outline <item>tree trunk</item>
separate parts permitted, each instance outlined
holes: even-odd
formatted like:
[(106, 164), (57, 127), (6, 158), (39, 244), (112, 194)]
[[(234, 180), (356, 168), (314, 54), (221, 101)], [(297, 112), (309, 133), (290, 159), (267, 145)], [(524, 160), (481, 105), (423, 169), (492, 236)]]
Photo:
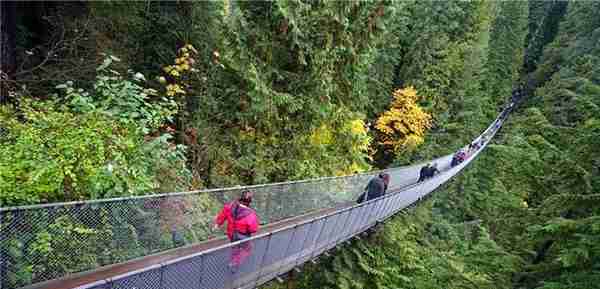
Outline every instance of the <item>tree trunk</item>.
[(16, 2), (12, 1), (0, 1), (0, 104), (7, 103), (9, 100), (9, 93), (16, 68)]

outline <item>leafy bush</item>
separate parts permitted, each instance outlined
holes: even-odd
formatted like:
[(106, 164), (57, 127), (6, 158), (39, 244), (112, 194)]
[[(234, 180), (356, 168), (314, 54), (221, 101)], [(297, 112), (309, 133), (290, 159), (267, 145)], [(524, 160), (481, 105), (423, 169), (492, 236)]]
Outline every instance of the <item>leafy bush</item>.
[(59, 86), (65, 93), (66, 104), (55, 101), (34, 101), (24, 98), (21, 105), (22, 120), (17, 119), (15, 111), (6, 106), (0, 108), (0, 120), (3, 124), (3, 136), (0, 140), (0, 190), (4, 193), (0, 197), (0, 205), (15, 205), (45, 202), (100, 198), (148, 193), (154, 190), (172, 190), (186, 188), (189, 182), (189, 174), (185, 166), (184, 146), (170, 144), (170, 134), (145, 134), (156, 130), (165, 120), (169, 120), (174, 113), (173, 103), (165, 98), (159, 102), (148, 101), (148, 90), (133, 81), (125, 79), (107, 67), (114, 58), (108, 58), (99, 69), (99, 75), (93, 89), (89, 92), (75, 87), (70, 83)]
[(110, 69), (110, 65), (115, 61), (121, 61), (113, 56), (108, 56), (97, 69), (98, 75), (94, 84), (92, 93), (74, 87), (71, 81), (56, 87), (64, 91), (64, 96), (73, 110), (81, 113), (96, 111), (100, 111), (124, 124), (131, 124), (142, 129), (143, 134), (151, 133), (166, 121), (172, 121), (172, 117), (177, 111), (177, 103), (173, 100), (162, 96), (159, 101), (149, 101), (150, 96), (157, 96), (157, 91), (153, 89), (146, 89), (140, 85), (146, 78), (140, 73), (127, 72), (133, 75), (133, 80), (126, 79), (117, 71)]

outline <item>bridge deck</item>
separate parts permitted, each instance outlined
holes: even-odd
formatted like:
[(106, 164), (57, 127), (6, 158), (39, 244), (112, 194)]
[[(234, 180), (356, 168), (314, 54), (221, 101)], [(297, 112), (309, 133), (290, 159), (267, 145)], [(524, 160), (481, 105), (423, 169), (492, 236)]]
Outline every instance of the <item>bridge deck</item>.
[[(127, 273), (156, 265), (183, 257), (209, 250), (223, 245), (229, 242), (225, 237), (220, 237), (195, 244), (170, 250), (130, 261), (118, 264), (107, 266), (94, 270), (75, 274), (62, 278), (36, 284), (26, 287), (22, 289), (73, 289), (83, 285), (112, 278)], [(271, 232), (289, 225), (297, 224), (307, 220), (326, 215), (334, 211), (351, 206), (349, 202), (338, 206), (315, 211), (266, 225), (262, 228), (261, 232)]]
[[(457, 174), (480, 153), (488, 143), (486, 138), (483, 146), (472, 154), (462, 163), (444, 170), (436, 176), (426, 181), (402, 186), (395, 185), (387, 195), (357, 205), (352, 202), (346, 202), (266, 225), (258, 235), (242, 242), (229, 244), (226, 238), (213, 239), (200, 243), (167, 251), (130, 261), (37, 284), (23, 288), (32, 289), (106, 289), (209, 288), (254, 288), (321, 254), (382, 221), (392, 216), (399, 211), (416, 203)], [(229, 262), (232, 253), (242, 248), (244, 244), (250, 246), (248, 250), (255, 251), (242, 267), (232, 268)], [(499, 117), (478, 139), (489, 133), (490, 139), (500, 127), (503, 119)]]

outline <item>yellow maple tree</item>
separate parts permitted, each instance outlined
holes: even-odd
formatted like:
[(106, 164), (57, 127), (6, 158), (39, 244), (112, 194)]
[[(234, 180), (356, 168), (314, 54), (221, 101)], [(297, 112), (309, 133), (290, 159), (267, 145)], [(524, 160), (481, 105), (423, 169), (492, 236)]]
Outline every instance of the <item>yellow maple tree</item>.
[(424, 111), (417, 103), (419, 97), (414, 87), (411, 86), (406, 88), (396, 89), (393, 94), (393, 100), (388, 110), (383, 113), (377, 120), (375, 128), (379, 131), (381, 143), (392, 148), (397, 153), (403, 151), (410, 151), (414, 149), (424, 141), (424, 136), (427, 129), (431, 128), (432, 122), (431, 115)]

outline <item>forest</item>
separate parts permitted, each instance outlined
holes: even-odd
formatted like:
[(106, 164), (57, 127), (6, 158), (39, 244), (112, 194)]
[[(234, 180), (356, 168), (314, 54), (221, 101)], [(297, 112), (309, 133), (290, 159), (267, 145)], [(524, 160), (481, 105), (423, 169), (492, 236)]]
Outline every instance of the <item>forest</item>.
[[(341, 176), (417, 163), (456, 151), (486, 129), (517, 87), (526, 94), (491, 145), (460, 175), (407, 214), (399, 214), (380, 226), (371, 234), (293, 275), (283, 284), (274, 282), (265, 288), (448, 288), (583, 289), (600, 288), (600, 13), (600, 1), (316, 1), (294, 0), (256, 1), (145, 1), (2, 1), (0, 15), (0, 207), (8, 207), (155, 194)], [(44, 268), (24, 268), (9, 278), (8, 288), (17, 288), (40, 280), (31, 272), (73, 272), (105, 263), (92, 257), (92, 249), (67, 267), (57, 265), (65, 257), (57, 253), (73, 234), (87, 235), (102, 246), (98, 232), (87, 231), (71, 220), (59, 219), (22, 240), (0, 238), (3, 258), (24, 263), (28, 258), (45, 258)], [(198, 214), (213, 215), (215, 202), (204, 198)], [(129, 252), (101, 258), (124, 261), (143, 252)], [(174, 246), (161, 238), (155, 246)], [(1, 219), (0, 231), (11, 224)]]

